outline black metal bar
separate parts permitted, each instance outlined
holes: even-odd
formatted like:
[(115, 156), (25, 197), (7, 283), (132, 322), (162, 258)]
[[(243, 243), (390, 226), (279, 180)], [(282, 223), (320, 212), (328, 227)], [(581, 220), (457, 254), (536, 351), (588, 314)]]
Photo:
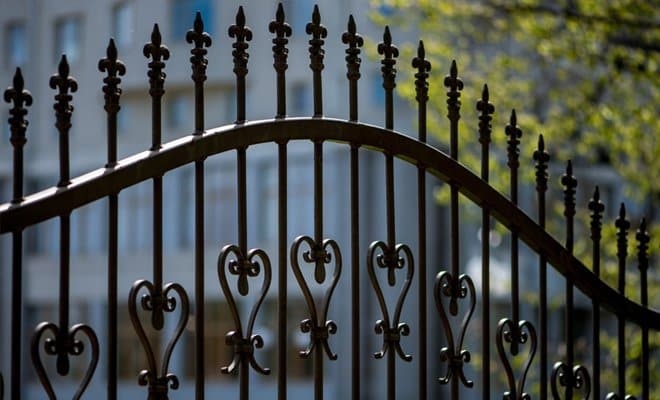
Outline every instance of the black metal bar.
[(288, 267), (287, 260), (287, 197), (287, 146), (285, 141), (278, 144), (278, 236), (279, 258), (278, 281), (278, 334), (277, 338), (278, 386), (278, 400), (286, 400), (287, 394), (287, 292), (287, 283), (288, 279), (287, 274)]
[(383, 59), (381, 61), (381, 70), (383, 77), (383, 87), (385, 91), (385, 129), (394, 130), (393, 117), (393, 90), (396, 86), (395, 77), (396, 79), (396, 68), (394, 68), (399, 52), (397, 47), (392, 44), (392, 39), (389, 26), (385, 26), (383, 37), (383, 42), (379, 44), (377, 49), (379, 54), (383, 55)]
[[(599, 188), (596, 186), (592, 199), (588, 205), (591, 215), (591, 237), (593, 245), (592, 254), (593, 264), (592, 271), (598, 279), (600, 276), (600, 248), (603, 213), (605, 209), (604, 205), (600, 200)], [(600, 306), (597, 299), (592, 299), (593, 326), (592, 338), (593, 368), (593, 381), (594, 399), (601, 399), (600, 390)]]
[(237, 118), (236, 123), (243, 123), (246, 119), (246, 94), (245, 77), (248, 73), (247, 65), (249, 56), (246, 51), (249, 46), (248, 42), (252, 40), (252, 31), (246, 24), (245, 14), (242, 6), (239, 6), (234, 25), (231, 25), (228, 31), (229, 36), (236, 39), (232, 46), (234, 50), (232, 52), (234, 66), (233, 70), (236, 76), (237, 112)]
[(237, 151), (237, 182), (238, 222), (238, 241), (239, 247), (244, 254), (247, 254), (247, 209), (246, 166), (246, 148), (239, 148)]
[[(117, 399), (117, 295), (118, 243), (118, 193), (112, 193), (108, 199), (108, 280), (107, 284), (108, 296), (108, 313), (107, 318), (108, 330), (107, 363), (107, 395), (109, 400)], [(120, 77), (126, 73), (125, 65), (117, 59), (118, 55), (114, 40), (110, 39), (106, 54), (106, 58), (99, 60), (98, 69), (102, 72), (107, 72), (107, 76), (103, 80), (104, 84), (103, 89), (105, 103), (104, 108), (107, 114), (107, 137), (108, 141), (107, 168), (111, 168), (116, 165), (117, 157), (117, 114), (120, 109), (119, 103), (121, 92), (119, 85), (121, 81)]]
[[(10, 116), (9, 123), (11, 132), (10, 141), (13, 147), (13, 194), (12, 203), (17, 204), (23, 200), (23, 147), (26, 142), (26, 130), (29, 122), (25, 118), (28, 110), (24, 107), (32, 105), (32, 97), (29, 91), (24, 89), (24, 81), (21, 70), (17, 67), (13, 80), (13, 86), (8, 88), (4, 93), (4, 100), (13, 105), (9, 112)], [(21, 376), (22, 342), (22, 253), (23, 249), (22, 242), (22, 228), (12, 231), (12, 290), (11, 321), (11, 399), (20, 399), (22, 382)]]
[(322, 141), (315, 141), (314, 144), (314, 240), (319, 246), (323, 239), (323, 158)]
[[(625, 272), (628, 240), (627, 237), (630, 226), (630, 222), (626, 218), (625, 204), (621, 203), (618, 217), (615, 222), (617, 230), (617, 248), (618, 270), (618, 282), (617, 286), (619, 294), (625, 297)], [(624, 398), (626, 392), (625, 387), (625, 370), (626, 366), (625, 343), (625, 320), (623, 315), (617, 315), (617, 337), (618, 359), (617, 373), (618, 383), (618, 390), (620, 398)]]
[[(570, 159), (567, 164), (565, 175), (562, 177), (561, 182), (565, 187), (564, 194), (564, 200), (565, 206), (564, 215), (566, 218), (566, 242), (565, 247), (570, 254), (573, 254), (574, 232), (575, 198), (575, 189), (577, 186), (577, 181), (572, 173), (572, 163)], [(573, 324), (574, 312), (574, 295), (573, 297), (574, 288), (570, 279), (566, 279), (565, 291), (566, 303), (566, 314), (565, 318), (566, 330), (566, 359), (569, 373), (571, 373), (574, 365), (574, 328)], [(571, 376), (566, 385), (566, 399), (573, 399), (573, 376)]]
[(313, 36), (309, 41), (310, 67), (313, 72), (313, 87), (314, 117), (323, 117), (322, 79), (321, 74), (324, 67), (323, 61), (325, 52), (323, 48), (324, 43), (323, 39), (327, 37), (327, 30), (325, 26), (321, 24), (321, 18), (318, 6), (315, 4), (312, 15), (312, 21), (306, 25), (306, 33)]
[(276, 37), (272, 39), (273, 47), (274, 68), (277, 74), (277, 109), (276, 118), (282, 118), (286, 117), (286, 83), (285, 72), (288, 67), (287, 61), (288, 53), (286, 46), (288, 43), (288, 39), (292, 34), (291, 26), (285, 22), (285, 15), (282, 3), (278, 3), (276, 14), (276, 19), (270, 22), (269, 27), (270, 32), (276, 34)]
[[(196, 160), (195, 165), (195, 220), (194, 224), (195, 236), (194, 262), (195, 266), (195, 361), (195, 400), (204, 400), (205, 370), (205, 362), (204, 339), (205, 323), (204, 290), (205, 283), (204, 266), (204, 160)], [(186, 33), (186, 42), (195, 44), (191, 51), (191, 57), (192, 79), (194, 83), (195, 113), (195, 123), (194, 130), (196, 136), (204, 133), (204, 82), (206, 78), (206, 70), (208, 62), (206, 57), (207, 51), (205, 47), (210, 47), (212, 43), (211, 37), (204, 30), (203, 20), (200, 12), (197, 11), (192, 29)]]
[[(545, 399), (547, 395), (548, 379), (548, 359), (547, 352), (548, 344), (547, 303), (547, 262), (545, 253), (539, 251), (539, 320), (540, 352), (540, 398)], [(536, 177), (536, 185), (538, 208), (538, 225), (545, 230), (546, 216), (546, 201), (545, 194), (547, 190), (548, 175), (547, 171), (550, 158), (549, 154), (545, 150), (543, 135), (539, 135), (537, 150), (532, 154), (535, 161)]]
[[(427, 379), (427, 294), (427, 280), (426, 263), (427, 259), (426, 214), (426, 167), (418, 162), (418, 238), (419, 242), (418, 257), (419, 272), (418, 279), (418, 308), (419, 330), (419, 370), (418, 374), (419, 400), (428, 398)], [(415, 76), (416, 100), (418, 104), (418, 132), (420, 142), (425, 143), (427, 138), (427, 127), (426, 108), (428, 100), (428, 91), (429, 87), (428, 80), (431, 64), (425, 57), (424, 43), (420, 39), (416, 56), (412, 61), (412, 67), (417, 69)]]
[[(490, 398), (490, 309), (490, 213), (488, 208), (484, 206), (482, 209), (482, 227), (481, 231), (482, 257), (482, 358), (482, 398), (486, 400)], [(489, 145), (491, 141), (491, 133), (492, 129), (491, 125), (492, 115), (495, 110), (494, 106), (489, 101), (489, 95), (488, 86), (484, 84), (482, 92), (482, 96), (481, 100), (477, 102), (477, 111), (480, 111), (479, 121), (479, 141), (481, 145), (481, 179), (488, 183), (489, 180)]]
[[(640, 272), (641, 298), (640, 300), (643, 307), (648, 307), (648, 275), (647, 273), (649, 265), (648, 250), (648, 245), (650, 241), (650, 237), (647, 231), (646, 219), (642, 218), (641, 222), (636, 234), (636, 238), (638, 242), (638, 268)], [(649, 346), (649, 329), (647, 324), (641, 324), (642, 336), (642, 350), (641, 354), (642, 374), (642, 399), (650, 399), (650, 391)]]
[[(504, 131), (508, 137), (507, 145), (508, 161), (508, 166), (510, 170), (510, 195), (513, 206), (517, 206), (518, 202), (518, 183), (519, 149), (520, 139), (522, 132), (517, 126), (517, 117), (514, 109), (512, 110), (509, 123)], [(519, 283), (519, 265), (518, 242), (518, 232), (515, 230), (511, 230), (511, 261), (512, 317), (514, 334), (511, 343), (511, 353), (515, 356), (518, 352), (519, 336), (520, 332), (518, 328), (520, 320)]]
[[(460, 92), (463, 88), (463, 81), (458, 77), (457, 66), (455, 60), (451, 64), (449, 75), (444, 78), (444, 85), (448, 88), (447, 97), (448, 112), (447, 116), (450, 121), (450, 157), (457, 161), (458, 151), (458, 122), (460, 118)], [(451, 238), (451, 272), (454, 282), (458, 281), (459, 267), (459, 239), (458, 190), (455, 183), (450, 182), (450, 226)]]
[(361, 64), (360, 49), (364, 43), (362, 36), (357, 33), (356, 26), (353, 16), (349, 15), (347, 31), (342, 34), (342, 42), (349, 45), (345, 51), (346, 55), (345, 59), (347, 64), (347, 78), (349, 82), (349, 120), (354, 122), (358, 120), (358, 81), (361, 75), (359, 69)]
[(359, 206), (359, 165), (358, 152), (359, 146), (352, 143), (350, 153), (350, 190), (351, 212), (351, 324), (351, 366), (352, 370), (351, 393), (352, 400), (356, 400), (360, 399), (360, 387), (361, 377), (360, 360), (360, 290), (360, 252), (359, 223), (360, 219)]

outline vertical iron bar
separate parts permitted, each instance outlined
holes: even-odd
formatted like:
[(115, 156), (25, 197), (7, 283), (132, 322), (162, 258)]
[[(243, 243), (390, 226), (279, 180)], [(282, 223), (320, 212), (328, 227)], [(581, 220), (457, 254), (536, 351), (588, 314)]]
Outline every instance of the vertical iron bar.
[(59, 332), (61, 336), (57, 339), (61, 339), (60, 344), (65, 344), (69, 324), (69, 290), (70, 268), (70, 214), (66, 213), (60, 217), (60, 271), (59, 294), (60, 298), (59, 311), (59, 324), (60, 328)]
[[(32, 102), (31, 94), (24, 87), (24, 80), (20, 68), (17, 68), (13, 79), (13, 86), (8, 88), (4, 93), (4, 100), (14, 105), (9, 111), (10, 117), (8, 121), (11, 129), (10, 141), (14, 149), (13, 154), (13, 196), (12, 203), (20, 203), (23, 198), (23, 147), (26, 142), (26, 130), (29, 122), (23, 118), (28, 114), (25, 106), (30, 106)], [(23, 283), (22, 276), (22, 230), (14, 230), (12, 234), (12, 273), (11, 338), (11, 399), (20, 399), (22, 383), (21, 375), (22, 323), (22, 287)]]
[(320, 245), (323, 239), (323, 160), (322, 141), (314, 141), (314, 241)]
[[(547, 332), (548, 328), (547, 321), (547, 260), (546, 255), (541, 253), (539, 256), (539, 312), (540, 357), (540, 398), (544, 400), (547, 396), (548, 376), (548, 358), (547, 354), (548, 342)], [(545, 194), (547, 190), (548, 175), (547, 171), (549, 159), (549, 155), (545, 150), (543, 135), (539, 135), (537, 150), (534, 152), (533, 157), (536, 163), (536, 186), (538, 206), (538, 223), (541, 228), (545, 229), (546, 219), (546, 201)]]
[[(418, 279), (419, 292), (418, 305), (419, 331), (419, 370), (418, 374), (419, 398), (423, 400), (428, 397), (427, 388), (427, 312), (426, 303), (427, 290), (426, 258), (427, 254), (426, 247), (426, 171), (425, 166), (419, 163), (418, 168), (418, 238), (419, 242), (418, 257), (419, 272)], [(412, 67), (418, 69), (415, 75), (416, 97), (418, 104), (418, 128), (420, 141), (426, 143), (427, 138), (426, 109), (428, 98), (428, 80), (431, 63), (425, 59), (424, 43), (420, 39), (418, 47), (417, 57), (412, 60)]]
[[(444, 84), (449, 89), (447, 92), (448, 118), (450, 121), (450, 157), (457, 161), (458, 151), (458, 122), (460, 118), (460, 92), (463, 88), (463, 82), (458, 76), (456, 61), (452, 61), (449, 75), (445, 77)], [(451, 260), (451, 273), (455, 289), (458, 285), (459, 263), (459, 242), (458, 189), (455, 183), (450, 182), (450, 203)]]
[[(618, 293), (625, 297), (625, 272), (627, 253), (627, 247), (628, 243), (627, 236), (630, 223), (626, 218), (625, 204), (621, 203), (619, 215), (615, 222), (617, 230), (617, 247), (618, 269)], [(619, 396), (623, 399), (625, 396), (625, 365), (626, 361), (625, 352), (625, 320), (624, 316), (619, 314), (617, 317), (617, 337), (618, 359), (618, 365), (617, 372)]]
[[(483, 360), (482, 365), (482, 399), (487, 400), (490, 396), (490, 282), (489, 266), (490, 258), (490, 210), (486, 207), (482, 205), (482, 229), (481, 233), (482, 255), (482, 356)], [(488, 183), (489, 179), (489, 146), (491, 139), (491, 116), (495, 111), (494, 107), (489, 101), (489, 95), (488, 86), (484, 84), (482, 92), (482, 96), (481, 100), (477, 102), (477, 110), (481, 112), (479, 119), (479, 141), (481, 144), (481, 179)]]
[[(602, 214), (604, 211), (604, 205), (600, 200), (599, 188), (596, 186), (593, 197), (588, 206), (591, 212), (591, 237), (593, 245), (592, 253), (593, 265), (593, 272), (597, 278), (600, 278), (600, 249), (602, 222)], [(600, 392), (600, 308), (598, 300), (594, 299), (592, 301), (593, 325), (592, 342), (593, 364), (593, 381), (594, 399), (601, 399)]]
[(278, 143), (278, 171), (279, 175), (278, 180), (278, 235), (279, 257), (278, 282), (278, 389), (278, 400), (285, 400), (287, 393), (287, 280), (287, 221), (287, 149), (286, 142)]
[(306, 33), (313, 36), (309, 41), (310, 67), (313, 72), (313, 87), (314, 117), (323, 117), (322, 88), (321, 72), (324, 67), (323, 61), (325, 52), (322, 47), (324, 43), (323, 38), (327, 38), (327, 30), (325, 26), (321, 24), (321, 18), (318, 6), (315, 4), (312, 15), (312, 21), (306, 25)]
[[(520, 341), (517, 336), (520, 334), (519, 325), (520, 320), (519, 289), (519, 265), (518, 242), (518, 233), (516, 229), (511, 229), (511, 252), (512, 302), (512, 318), (514, 334), (511, 343), (511, 353), (516, 356)], [(508, 159), (508, 166), (510, 169), (510, 188), (511, 202), (517, 206), (518, 202), (518, 178), (519, 156), (519, 149), (520, 139), (522, 132), (517, 126), (517, 117), (514, 109), (512, 110), (509, 124), (504, 131), (508, 137), (507, 145)]]
[(276, 37), (272, 39), (273, 47), (274, 67), (277, 74), (277, 109), (276, 118), (286, 118), (286, 89), (285, 72), (288, 67), (287, 63), (288, 51), (286, 47), (288, 41), (287, 37), (291, 37), (292, 30), (289, 24), (285, 22), (284, 7), (279, 2), (276, 13), (276, 19), (270, 22), (269, 27), (269, 31), (276, 34)]
[[(109, 196), (108, 213), (108, 280), (107, 284), (108, 296), (108, 310), (107, 321), (108, 327), (107, 394), (109, 400), (115, 400), (117, 396), (117, 302), (118, 234), (118, 194), (114, 193)], [(102, 80), (105, 84), (103, 88), (105, 103), (104, 107), (107, 113), (107, 137), (108, 143), (106, 168), (112, 168), (116, 165), (117, 157), (117, 114), (120, 109), (119, 103), (121, 91), (118, 85), (122, 82), (120, 77), (126, 73), (125, 65), (117, 59), (118, 55), (114, 40), (110, 39), (106, 54), (106, 58), (99, 60), (98, 69), (102, 72), (107, 72), (107, 76)]]
[(239, 6), (234, 25), (231, 25), (228, 32), (230, 37), (237, 39), (232, 45), (234, 50), (232, 51), (234, 66), (233, 70), (236, 75), (237, 107), (237, 118), (236, 123), (243, 123), (246, 119), (246, 94), (245, 77), (248, 72), (247, 63), (248, 65), (248, 54), (246, 51), (249, 46), (248, 42), (252, 40), (252, 31), (246, 25), (246, 21), (243, 7)]
[(313, 363), (314, 387), (314, 400), (323, 400), (323, 351), (322, 346), (317, 344), (314, 348)]
[[(575, 189), (577, 186), (577, 181), (572, 173), (572, 163), (569, 159), (566, 170), (566, 174), (562, 178), (562, 184), (566, 187), (564, 191), (565, 210), (564, 214), (566, 218), (566, 248), (569, 254), (573, 255), (574, 231), (575, 199)], [(566, 278), (565, 291), (566, 289), (566, 314), (565, 318), (566, 330), (566, 355), (568, 370), (571, 375), (574, 364), (574, 328), (573, 324), (574, 310), (574, 288), (570, 279)], [(566, 385), (566, 399), (573, 399), (574, 378), (572, 375)]]
[[(195, 271), (195, 400), (204, 400), (205, 364), (204, 342), (205, 324), (204, 289), (205, 276), (204, 271), (204, 160), (196, 160), (195, 165), (195, 251), (194, 259)], [(201, 14), (198, 10), (193, 23), (193, 29), (186, 32), (186, 41), (195, 45), (190, 51), (191, 57), (192, 80), (194, 81), (195, 118), (194, 135), (202, 135), (204, 131), (204, 82), (206, 78), (206, 69), (208, 62), (205, 56), (208, 52), (204, 47), (210, 47), (212, 43), (211, 37), (205, 32)]]
[[(351, 387), (351, 399), (356, 400), (360, 399), (360, 383), (361, 379), (360, 368), (360, 274), (359, 249), (360, 245), (359, 234), (359, 164), (358, 153), (359, 145), (352, 142), (350, 152), (350, 191), (351, 213), (351, 347), (351, 366), (352, 370)], [(347, 31), (342, 34), (342, 43), (349, 45), (346, 50), (347, 76), (349, 83), (349, 121), (358, 122), (358, 81), (361, 75), (359, 69), (361, 64), (360, 53), (364, 42), (362, 37), (358, 34), (353, 16), (349, 15)]]
[(359, 236), (359, 174), (358, 145), (352, 144), (350, 152), (350, 171), (351, 177), (350, 179), (351, 215), (351, 297), (352, 307), (351, 312), (352, 322), (351, 326), (352, 332), (352, 344), (351, 348), (352, 352), (351, 364), (352, 368), (352, 400), (358, 400), (360, 397), (360, 330), (360, 272), (359, 249), (360, 245)]
[(247, 204), (246, 181), (246, 150), (245, 147), (237, 149), (237, 179), (238, 185), (237, 190), (238, 212), (238, 239), (239, 247), (244, 254), (247, 254)]
[[(649, 261), (648, 258), (648, 245), (650, 238), (646, 228), (646, 219), (642, 218), (641, 222), (636, 234), (636, 238), (638, 242), (638, 267), (640, 271), (641, 297), (641, 303), (643, 307), (648, 307), (648, 280), (647, 273)], [(642, 332), (642, 351), (641, 355), (642, 371), (642, 399), (650, 399), (649, 344), (648, 326), (644, 324), (641, 326)]]

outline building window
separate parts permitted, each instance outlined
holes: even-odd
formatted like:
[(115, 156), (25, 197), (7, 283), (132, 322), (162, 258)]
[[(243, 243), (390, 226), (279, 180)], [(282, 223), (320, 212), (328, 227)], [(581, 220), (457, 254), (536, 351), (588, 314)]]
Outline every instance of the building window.
[(11, 68), (22, 66), (25, 62), (27, 58), (27, 36), (25, 23), (21, 21), (13, 21), (7, 26), (6, 35), (6, 41), (5, 45), (6, 47), (7, 65)]
[(79, 16), (66, 16), (57, 20), (55, 27), (55, 58), (56, 62), (59, 62), (61, 55), (66, 54), (69, 63), (73, 63), (80, 59), (82, 47), (81, 46), (82, 31), (81, 26), (81, 20)]
[(214, 25), (213, 4), (212, 0), (172, 0), (171, 15), (171, 33), (174, 40), (184, 40), (188, 30), (192, 29), (195, 13), (199, 11), (204, 22), (204, 30), (213, 36), (214, 31)]
[(134, 27), (134, 4), (131, 2), (124, 2), (114, 5), (112, 12), (112, 36), (114, 37), (116, 45), (120, 48), (125, 48), (131, 45), (133, 41)]

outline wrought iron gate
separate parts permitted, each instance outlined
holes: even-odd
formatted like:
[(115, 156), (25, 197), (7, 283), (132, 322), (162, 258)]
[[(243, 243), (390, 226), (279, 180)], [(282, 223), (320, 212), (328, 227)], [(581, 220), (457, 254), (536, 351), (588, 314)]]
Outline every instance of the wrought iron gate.
[[(224, 152), (236, 152), (238, 221), (238, 242), (221, 248), (217, 263), (219, 285), (229, 305), (234, 329), (226, 334), (226, 344), (233, 348), (234, 358), (221, 372), (239, 375), (240, 398), (249, 399), (250, 371), (268, 375), (272, 371), (258, 362), (254, 354), (265, 344), (254, 324), (275, 273), (277, 280), (277, 395), (280, 400), (287, 397), (287, 271), (291, 267), (307, 305), (309, 317), (300, 323), (301, 331), (309, 334), (309, 345), (299, 353), (313, 364), (314, 399), (323, 398), (323, 364), (336, 359), (328, 340), (339, 328), (332, 319), (332, 296), (339, 279), (349, 279), (352, 306), (350, 335), (353, 400), (360, 397), (360, 353), (371, 349), (360, 348), (360, 296), (375, 296), (382, 313), (374, 332), (382, 337), (382, 349), (374, 355), (387, 361), (387, 398), (395, 398), (396, 358), (408, 361), (417, 356), (419, 397), (425, 400), (429, 384), (449, 385), (452, 400), (459, 397), (459, 386), (470, 387), (474, 385), (463, 369), (474, 351), (463, 346), (475, 307), (481, 307), (482, 365), (490, 365), (490, 347), (495, 345), (508, 386), (504, 399), (528, 399), (526, 377), (532, 365), (539, 365), (539, 398), (572, 398), (575, 391), (585, 397), (601, 398), (599, 377), (600, 357), (593, 357), (593, 365), (583, 365), (574, 352), (574, 288), (588, 296), (593, 305), (593, 354), (601, 354), (599, 311), (605, 309), (618, 317), (618, 393), (607, 398), (622, 398), (625, 394), (625, 322), (640, 326), (642, 334), (641, 376), (643, 390), (639, 398), (650, 399), (649, 332), (660, 330), (660, 314), (649, 307), (647, 290), (648, 250), (649, 237), (643, 220), (636, 233), (641, 286), (641, 305), (625, 297), (623, 275), (626, 264), (629, 223), (623, 205), (616, 221), (621, 278), (617, 291), (598, 278), (603, 207), (597, 187), (589, 204), (594, 265), (589, 269), (573, 255), (576, 180), (569, 160), (561, 180), (564, 189), (566, 244), (560, 244), (545, 229), (549, 158), (541, 135), (533, 158), (536, 164), (538, 220), (534, 221), (517, 206), (520, 130), (514, 110), (506, 128), (511, 185), (508, 199), (488, 184), (492, 105), (486, 85), (476, 106), (479, 116), (479, 140), (482, 151), (480, 176), (465, 168), (458, 160), (458, 125), (463, 85), (454, 62), (445, 80), (451, 141), (449, 155), (427, 144), (426, 119), (430, 65), (421, 42), (413, 61), (418, 107), (418, 140), (394, 131), (393, 93), (398, 53), (387, 27), (379, 47), (385, 96), (385, 128), (358, 123), (358, 89), (363, 41), (351, 16), (341, 39), (346, 45), (349, 120), (334, 119), (323, 116), (322, 76), (326, 31), (317, 7), (308, 25), (310, 67), (313, 73), (313, 117), (287, 119), (285, 92), (288, 38), (292, 33), (281, 5), (269, 26), (277, 84), (277, 106), (274, 120), (248, 122), (246, 112), (246, 76), (248, 72), (248, 48), (253, 36), (241, 7), (228, 33), (235, 40), (232, 53), (236, 78), (236, 123), (205, 130), (204, 101), (208, 48), (212, 42), (198, 13), (185, 40), (193, 45), (190, 58), (194, 88), (194, 133), (166, 144), (161, 142), (161, 99), (164, 94), (165, 64), (170, 55), (155, 24), (150, 42), (145, 45), (152, 106), (152, 144), (149, 151), (117, 161), (117, 116), (120, 111), (121, 77), (126, 71), (112, 40), (97, 68), (105, 73), (103, 90), (107, 115), (107, 165), (73, 180), (69, 175), (68, 133), (71, 126), (72, 93), (78, 90), (64, 55), (49, 85), (57, 91), (54, 107), (59, 135), (60, 180), (54, 188), (25, 196), (23, 188), (23, 150), (26, 140), (28, 106), (33, 102), (18, 68), (4, 99), (13, 105), (9, 119), (14, 156), (13, 200), (0, 206), (0, 233), (12, 236), (12, 308), (10, 398), (21, 398), (21, 349), (29, 347), (33, 365), (47, 395), (56, 399), (51, 377), (47, 376), (42, 357), (55, 357), (59, 375), (70, 374), (70, 358), (89, 352), (91, 360), (74, 399), (82, 396), (100, 360), (108, 363), (108, 399), (117, 398), (118, 210), (122, 190), (143, 181), (153, 181), (153, 277), (135, 282), (130, 290), (128, 312), (148, 360), (136, 382), (147, 387), (149, 399), (164, 399), (179, 386), (178, 372), (169, 369), (170, 356), (190, 316), (189, 289), (196, 305), (194, 355), (196, 399), (204, 398), (204, 237), (204, 164), (206, 159)], [(108, 342), (100, 344), (93, 326), (69, 323), (70, 215), (85, 204), (108, 200)], [(488, 240), (482, 240), (481, 300), (471, 277), (459, 270), (459, 194), (482, 209), (482, 232), (489, 232), (492, 217), (511, 231), (511, 316), (490, 327), (490, 273)], [(23, 231), (55, 216), (60, 220), (60, 264), (59, 321), (38, 323), (31, 338), (22, 338)], [(167, 172), (194, 163), (195, 178), (194, 225), (194, 289), (163, 281), (163, 177)], [(248, 248), (246, 175), (247, 149), (262, 142), (278, 145), (278, 251), (275, 259), (260, 248)], [(323, 238), (323, 145), (330, 141), (345, 144), (350, 155), (350, 250), (342, 249), (333, 238)], [(287, 243), (287, 145), (294, 141), (312, 141), (314, 162), (314, 233), (303, 232), (291, 243)], [(361, 152), (382, 152), (385, 162), (386, 234), (361, 250), (359, 160)], [(451, 262), (448, 269), (438, 272), (434, 282), (427, 281), (427, 264), (426, 177), (435, 176), (450, 185)], [(418, 248), (413, 249), (395, 235), (394, 158), (413, 164), (418, 170)], [(566, 356), (557, 360), (548, 346), (548, 314), (547, 279), (548, 265), (565, 277), (565, 320)], [(521, 312), (518, 246), (521, 240), (538, 255), (539, 287), (539, 326), (534, 326)], [(153, 330), (163, 330), (165, 313), (180, 313), (174, 336), (160, 353), (145, 332), (139, 312), (147, 312)], [(425, 301), (418, 301), (418, 326), (407, 325), (401, 309), (416, 278), (419, 300), (432, 295), (437, 310), (427, 310)], [(442, 323), (446, 343), (439, 355), (428, 353), (428, 326), (431, 319)], [(247, 320), (241, 320), (235, 298), (256, 290), (258, 295)], [(312, 267), (315, 283), (326, 283), (326, 293), (317, 302), (302, 271)], [(447, 369), (438, 380), (429, 381), (428, 357), (438, 357)], [(401, 336), (416, 335), (420, 353), (408, 355), (402, 347)], [(401, 287), (394, 309), (388, 307), (381, 285)], [(519, 371), (514, 371), (510, 358), (525, 348), (530, 356)], [(491, 376), (489, 368), (482, 368), (483, 399), (489, 397)], [(367, 274), (374, 293), (360, 293), (358, 284)], [(467, 310), (459, 327), (450, 324), (460, 310)], [(262, 287), (250, 286), (257, 276)]]

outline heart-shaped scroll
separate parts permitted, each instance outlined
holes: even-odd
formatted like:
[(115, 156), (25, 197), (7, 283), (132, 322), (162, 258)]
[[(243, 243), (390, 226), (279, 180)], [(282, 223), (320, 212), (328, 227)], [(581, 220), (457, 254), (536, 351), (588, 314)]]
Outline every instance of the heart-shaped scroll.
[[(412, 356), (404, 353), (400, 345), (400, 336), (408, 336), (410, 332), (409, 326), (405, 323), (400, 323), (400, 316), (405, 299), (411, 284), (414, 273), (414, 264), (412, 252), (406, 244), (398, 244), (392, 249), (382, 241), (376, 241), (369, 246), (367, 257), (367, 270), (384, 318), (376, 322), (375, 330), (376, 334), (383, 334), (383, 344), (380, 351), (373, 354), (378, 359), (383, 358), (387, 351), (395, 351), (404, 361), (412, 361)], [(388, 284), (393, 287), (396, 283), (395, 270), (407, 267), (406, 276), (401, 288), (395, 307), (394, 313), (391, 319), (384, 295), (375, 271), (375, 265), (381, 268), (387, 269)], [(400, 255), (405, 254), (405, 258)]]
[[(148, 368), (139, 372), (138, 383), (142, 386), (149, 386), (149, 392), (167, 393), (167, 388), (176, 389), (180, 386), (177, 376), (168, 372), (170, 359), (175, 346), (185, 328), (189, 315), (189, 300), (186, 292), (179, 283), (169, 283), (162, 287), (162, 291), (157, 291), (155, 287), (149, 280), (139, 280), (134, 283), (129, 293), (128, 308), (130, 319), (147, 355)], [(170, 296), (170, 292), (175, 292), (180, 297), (181, 309), (179, 319), (173, 335), (166, 347), (159, 372), (156, 362), (155, 354), (137, 313), (137, 296), (143, 288), (148, 292), (141, 297), (140, 302), (142, 309), (153, 313), (159, 309), (165, 312), (173, 312), (176, 308), (177, 302), (175, 298)], [(160, 303), (160, 307), (155, 305)]]
[(551, 389), (554, 399), (561, 399), (566, 397), (566, 389), (564, 392), (564, 397), (559, 396), (559, 386), (566, 388), (570, 386), (574, 389), (583, 390), (584, 392), (583, 400), (588, 400), (591, 389), (591, 384), (589, 372), (584, 366), (578, 365), (572, 368), (563, 362), (558, 362), (554, 365), (551, 377)]
[[(456, 280), (448, 271), (442, 271), (436, 277), (434, 288), (434, 296), (436, 307), (440, 315), (441, 319), (447, 339), (448, 345), (440, 350), (440, 356), (442, 361), (448, 361), (448, 367), (447, 372), (444, 377), (438, 378), (439, 382), (446, 384), (452, 379), (460, 378), (461, 382), (467, 387), (473, 387), (473, 381), (467, 379), (464, 374), (463, 368), (463, 364), (469, 362), (471, 357), (469, 351), (462, 349), (467, 327), (475, 309), (476, 299), (475, 288), (471, 278), (467, 274), (462, 274)], [(442, 300), (443, 296), (449, 298), (449, 311), (452, 316), (458, 315), (458, 300), (468, 298), (469, 302), (469, 307), (464, 316), (461, 324), (458, 341), (455, 341), (454, 336), (449, 319)]]
[[(498, 353), (504, 366), (509, 388), (509, 391), (504, 393), (504, 400), (531, 400), (530, 395), (524, 392), (524, 388), (526, 377), (535, 355), (537, 344), (537, 335), (534, 327), (529, 321), (521, 320), (516, 327), (512, 320), (508, 319), (502, 319), (498, 325), (496, 336), (496, 342)], [(515, 379), (513, 369), (504, 348), (504, 342), (511, 344), (512, 349), (514, 348), (513, 343), (524, 344), (529, 341), (530, 347), (527, 358), (524, 364), (524, 368), (517, 385)], [(511, 349), (511, 354), (515, 355), (513, 351)]]
[[(272, 274), (270, 261), (266, 253), (260, 249), (252, 249), (245, 255), (237, 245), (227, 245), (222, 249), (218, 258), (217, 269), (219, 279), (222, 290), (227, 301), (235, 324), (235, 330), (228, 332), (226, 336), (226, 344), (234, 347), (234, 357), (229, 365), (221, 369), (222, 373), (228, 374), (234, 372), (241, 362), (248, 362), (258, 372), (265, 375), (270, 374), (270, 369), (261, 367), (253, 356), (254, 348), (262, 348), (264, 344), (262, 337), (257, 334), (252, 335), (257, 314), (263, 302), (271, 283)], [(243, 334), (243, 327), (235, 300), (229, 285), (227, 277), (227, 269), (230, 274), (238, 276), (237, 286), (240, 295), (245, 296), (249, 293), (248, 277), (257, 277), (263, 269), (264, 274), (263, 281), (257, 300), (252, 307), (248, 320), (246, 332)], [(234, 258), (227, 261), (232, 254)], [(254, 260), (259, 258), (260, 262)]]
[(75, 337), (79, 332), (87, 337), (91, 346), (91, 357), (88, 366), (79, 386), (73, 397), (73, 400), (79, 400), (90, 382), (98, 363), (99, 355), (99, 346), (97, 337), (92, 328), (87, 325), (81, 324), (74, 325), (67, 331), (61, 331), (59, 327), (55, 324), (50, 322), (42, 322), (37, 327), (33, 335), (31, 343), (31, 355), (35, 370), (49, 398), (53, 400), (57, 398), (44, 366), (41, 358), (40, 345), (42, 337), (48, 332), (52, 335), (44, 340), (44, 350), (47, 355), (58, 356), (58, 372), (62, 375), (68, 375), (68, 355), (77, 356), (82, 354), (85, 348), (83, 342)]
[[(338, 356), (329, 349), (328, 336), (337, 332), (337, 326), (333, 321), (327, 320), (328, 309), (331, 298), (339, 279), (342, 268), (342, 261), (340, 249), (336, 242), (331, 239), (325, 239), (322, 243), (318, 243), (308, 236), (298, 236), (294, 241), (291, 247), (290, 256), (292, 269), (308, 306), (310, 318), (301, 321), (301, 332), (310, 333), (311, 339), (307, 348), (299, 353), (303, 358), (308, 357), (315, 346), (322, 346), (329, 359), (336, 360)], [(330, 264), (334, 253), (335, 266), (332, 278), (320, 305), (320, 313), (301, 269), (298, 255), (303, 243), (308, 246), (308, 250), (303, 253), (303, 260), (308, 263), (315, 263), (314, 278), (320, 284), (326, 281), (325, 264)]]

